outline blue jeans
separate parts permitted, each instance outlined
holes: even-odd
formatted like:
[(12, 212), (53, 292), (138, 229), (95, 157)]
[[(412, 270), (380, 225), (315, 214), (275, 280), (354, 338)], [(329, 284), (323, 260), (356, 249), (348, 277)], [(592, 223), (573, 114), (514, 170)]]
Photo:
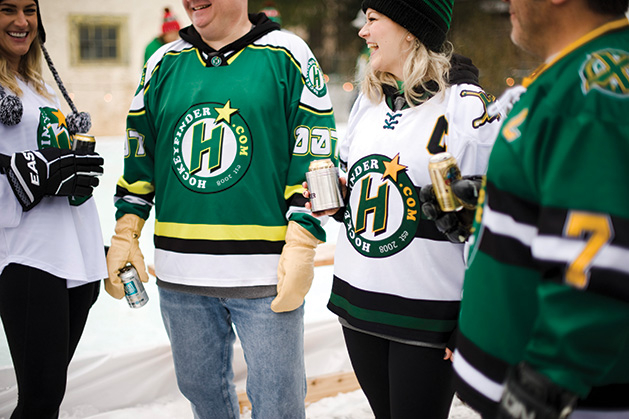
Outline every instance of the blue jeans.
[(304, 419), (306, 387), (303, 338), (304, 328), (303, 318), (304, 310), (303, 305), (297, 310), (286, 313), (274, 313), (269, 306), (274, 297), (254, 299), (229, 299), (209, 297), (159, 288), (162, 317), (171, 343), (178, 385), (181, 392), (191, 403), (195, 419), (236, 419), (240, 418), (238, 401), (233, 380), (234, 374), (232, 369), (233, 347), (235, 340), (234, 325), (241, 342), (247, 367), (247, 394), (252, 405), (252, 419)]

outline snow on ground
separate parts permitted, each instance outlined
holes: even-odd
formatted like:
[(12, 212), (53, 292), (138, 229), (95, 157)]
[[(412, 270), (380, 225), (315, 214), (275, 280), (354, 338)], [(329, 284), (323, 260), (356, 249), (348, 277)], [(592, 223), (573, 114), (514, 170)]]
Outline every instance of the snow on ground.
[[(59, 419), (192, 419), (193, 416), (188, 403), (182, 396), (172, 396), (156, 400), (154, 404), (140, 406), (93, 415), (88, 408), (70, 413), (62, 412)], [(374, 418), (367, 401), (361, 389), (353, 392), (341, 394), (335, 397), (325, 398), (309, 405), (306, 410), (307, 419), (370, 419)], [(459, 400), (455, 398), (449, 417), (451, 419), (480, 419), (480, 416), (462, 404)], [(251, 412), (244, 412), (239, 419), (251, 419)], [(417, 417), (421, 417), (421, 412), (417, 412)]]

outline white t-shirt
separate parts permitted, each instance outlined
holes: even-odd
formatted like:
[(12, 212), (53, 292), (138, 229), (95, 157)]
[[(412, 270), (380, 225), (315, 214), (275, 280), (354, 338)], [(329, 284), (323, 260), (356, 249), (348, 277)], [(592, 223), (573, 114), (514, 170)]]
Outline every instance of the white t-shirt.
[[(0, 176), (0, 272), (10, 263), (16, 263), (40, 269), (58, 277), (66, 279), (68, 288), (103, 279), (107, 274), (103, 241), (99, 218), (95, 202), (93, 197), (78, 206), (71, 205), (68, 197), (47, 196), (30, 211), (24, 213), (4, 174)], [(59, 103), (57, 99), (49, 99), (38, 94), (34, 89), (19, 80), (18, 82), (24, 94), (20, 97), (24, 111), (20, 124), (12, 126), (0, 125), (0, 153), (10, 155), (18, 151), (40, 149), (48, 146), (69, 148), (69, 135), (65, 118), (59, 110)], [(52, 96), (52, 89), (48, 88)]]

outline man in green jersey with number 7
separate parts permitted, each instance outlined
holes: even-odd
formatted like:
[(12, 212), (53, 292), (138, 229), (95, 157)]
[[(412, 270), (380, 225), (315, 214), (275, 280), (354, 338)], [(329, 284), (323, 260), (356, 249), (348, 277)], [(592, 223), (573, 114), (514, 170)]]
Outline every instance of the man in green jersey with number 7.
[[(628, 418), (629, 414), (629, 204), (626, 181), (629, 175), (629, 24), (625, 15), (628, 0), (509, 0), (513, 42), (545, 61), (517, 90), (508, 91), (498, 102), (497, 109), (506, 116), (490, 157), (486, 181), (480, 193), (463, 292), (459, 334), (454, 358), (458, 395), (486, 418)], [(476, 190), (470, 182), (461, 185), (464, 193)]]

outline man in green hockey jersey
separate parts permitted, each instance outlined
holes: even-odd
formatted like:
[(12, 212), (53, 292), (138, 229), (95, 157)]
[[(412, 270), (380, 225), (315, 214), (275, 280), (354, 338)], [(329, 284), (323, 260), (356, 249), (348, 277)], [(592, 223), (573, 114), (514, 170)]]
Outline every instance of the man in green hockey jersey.
[(508, 91), (498, 102), (498, 108), (506, 116), (490, 157), (486, 179), (479, 196), (465, 279), (456, 351), (454, 357), (458, 396), (486, 418), (629, 418), (629, 215), (629, 195), (627, 191), (629, 144), (629, 23), (625, 16), (628, 0), (509, 0), (513, 43), (545, 60), (518, 90)]
[(128, 115), (125, 166), (116, 190), (117, 225), (108, 255), (107, 291), (119, 299), (125, 294), (116, 272), (130, 261), (144, 280), (148, 280), (137, 239), (154, 203), (155, 209), (155, 267), (163, 320), (171, 343), (179, 388), (191, 403), (195, 418), (239, 418), (239, 405), (233, 381), (232, 359), (235, 328), (242, 345), (248, 369), (247, 393), (252, 405), (252, 417), (304, 419), (306, 382), (303, 353), (303, 299), (312, 282), (315, 246), (326, 237), (320, 223), (305, 207), (302, 184), (312, 159), (335, 159), (336, 133), (331, 103), (320, 66), (305, 42), (266, 17), (263, 13), (247, 15), (247, 0), (182, 0), (192, 25), (180, 31), (181, 38), (149, 58)]

